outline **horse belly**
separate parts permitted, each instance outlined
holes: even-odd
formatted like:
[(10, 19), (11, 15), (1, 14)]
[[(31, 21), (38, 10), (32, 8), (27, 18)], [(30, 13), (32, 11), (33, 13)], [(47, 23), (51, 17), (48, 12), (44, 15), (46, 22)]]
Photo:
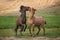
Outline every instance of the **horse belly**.
[(43, 22), (44, 21), (38, 18), (37, 18), (35, 19), (34, 20), (34, 24), (37, 25), (41, 25)]

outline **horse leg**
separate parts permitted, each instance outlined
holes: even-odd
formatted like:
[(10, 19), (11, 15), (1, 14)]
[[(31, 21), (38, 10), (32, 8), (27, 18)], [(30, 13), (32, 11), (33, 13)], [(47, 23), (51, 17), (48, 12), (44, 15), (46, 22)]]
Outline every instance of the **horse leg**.
[(38, 32), (35, 34), (38, 35), (41, 29), (40, 30), (40, 26), (38, 26)]
[(18, 25), (17, 25), (15, 29), (15, 30), (17, 36)]
[(24, 33), (27, 27), (27, 25), (25, 23)]
[(44, 36), (45, 34), (45, 26), (43, 26)]
[(29, 32), (31, 35), (31, 26), (28, 25)]
[(32, 26), (32, 36), (34, 36), (34, 23)]
[(24, 28), (24, 24), (20, 26), (21, 31), (20, 29), (20, 32), (22, 36), (22, 32)]

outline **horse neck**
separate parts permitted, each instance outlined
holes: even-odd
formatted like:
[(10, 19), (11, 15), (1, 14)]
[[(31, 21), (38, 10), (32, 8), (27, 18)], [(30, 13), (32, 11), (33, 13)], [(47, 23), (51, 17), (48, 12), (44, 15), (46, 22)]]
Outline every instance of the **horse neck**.
[(24, 21), (26, 18), (26, 12), (21, 12), (21, 14), (19, 18), (21, 17)]
[(34, 14), (32, 13), (31, 14), (30, 12), (29, 17), (31, 20), (34, 16)]
[(21, 16), (26, 16), (26, 11), (22, 11), (21, 14)]

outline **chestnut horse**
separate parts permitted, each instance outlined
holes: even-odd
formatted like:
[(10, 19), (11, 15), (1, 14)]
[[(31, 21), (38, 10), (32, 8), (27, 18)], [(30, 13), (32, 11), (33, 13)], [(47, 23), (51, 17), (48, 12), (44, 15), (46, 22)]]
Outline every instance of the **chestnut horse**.
[(19, 18), (18, 18), (16, 22), (16, 26), (15, 31), (17, 36), (17, 31), (19, 26), (21, 30), (20, 31), (22, 34), (22, 31), (25, 31), (27, 27), (26, 22), (26, 11), (30, 11), (29, 10), (30, 7), (25, 6), (21, 5), (20, 10), (21, 14)]
[[(37, 27), (38, 29), (37, 36), (39, 33), (41, 28), (39, 27), (42, 27), (44, 32), (44, 36), (45, 34), (45, 28), (46, 20), (45, 22), (44, 17), (40, 16), (38, 17), (34, 16), (36, 9), (32, 8), (29, 8), (29, 13), (30, 11), (28, 19), (28, 25), (29, 31), (32, 36), (34, 35), (34, 27)], [(31, 30), (32, 28), (32, 32)]]

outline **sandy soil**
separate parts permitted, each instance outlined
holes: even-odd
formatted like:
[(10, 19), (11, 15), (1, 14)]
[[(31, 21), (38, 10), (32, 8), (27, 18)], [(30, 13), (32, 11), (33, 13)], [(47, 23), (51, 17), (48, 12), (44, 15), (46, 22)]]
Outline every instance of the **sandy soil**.
[(50, 38), (44, 37), (40, 37), (28, 38), (22, 38), (10, 37), (0, 37), (0, 40), (60, 40), (60, 37), (56, 38)]

